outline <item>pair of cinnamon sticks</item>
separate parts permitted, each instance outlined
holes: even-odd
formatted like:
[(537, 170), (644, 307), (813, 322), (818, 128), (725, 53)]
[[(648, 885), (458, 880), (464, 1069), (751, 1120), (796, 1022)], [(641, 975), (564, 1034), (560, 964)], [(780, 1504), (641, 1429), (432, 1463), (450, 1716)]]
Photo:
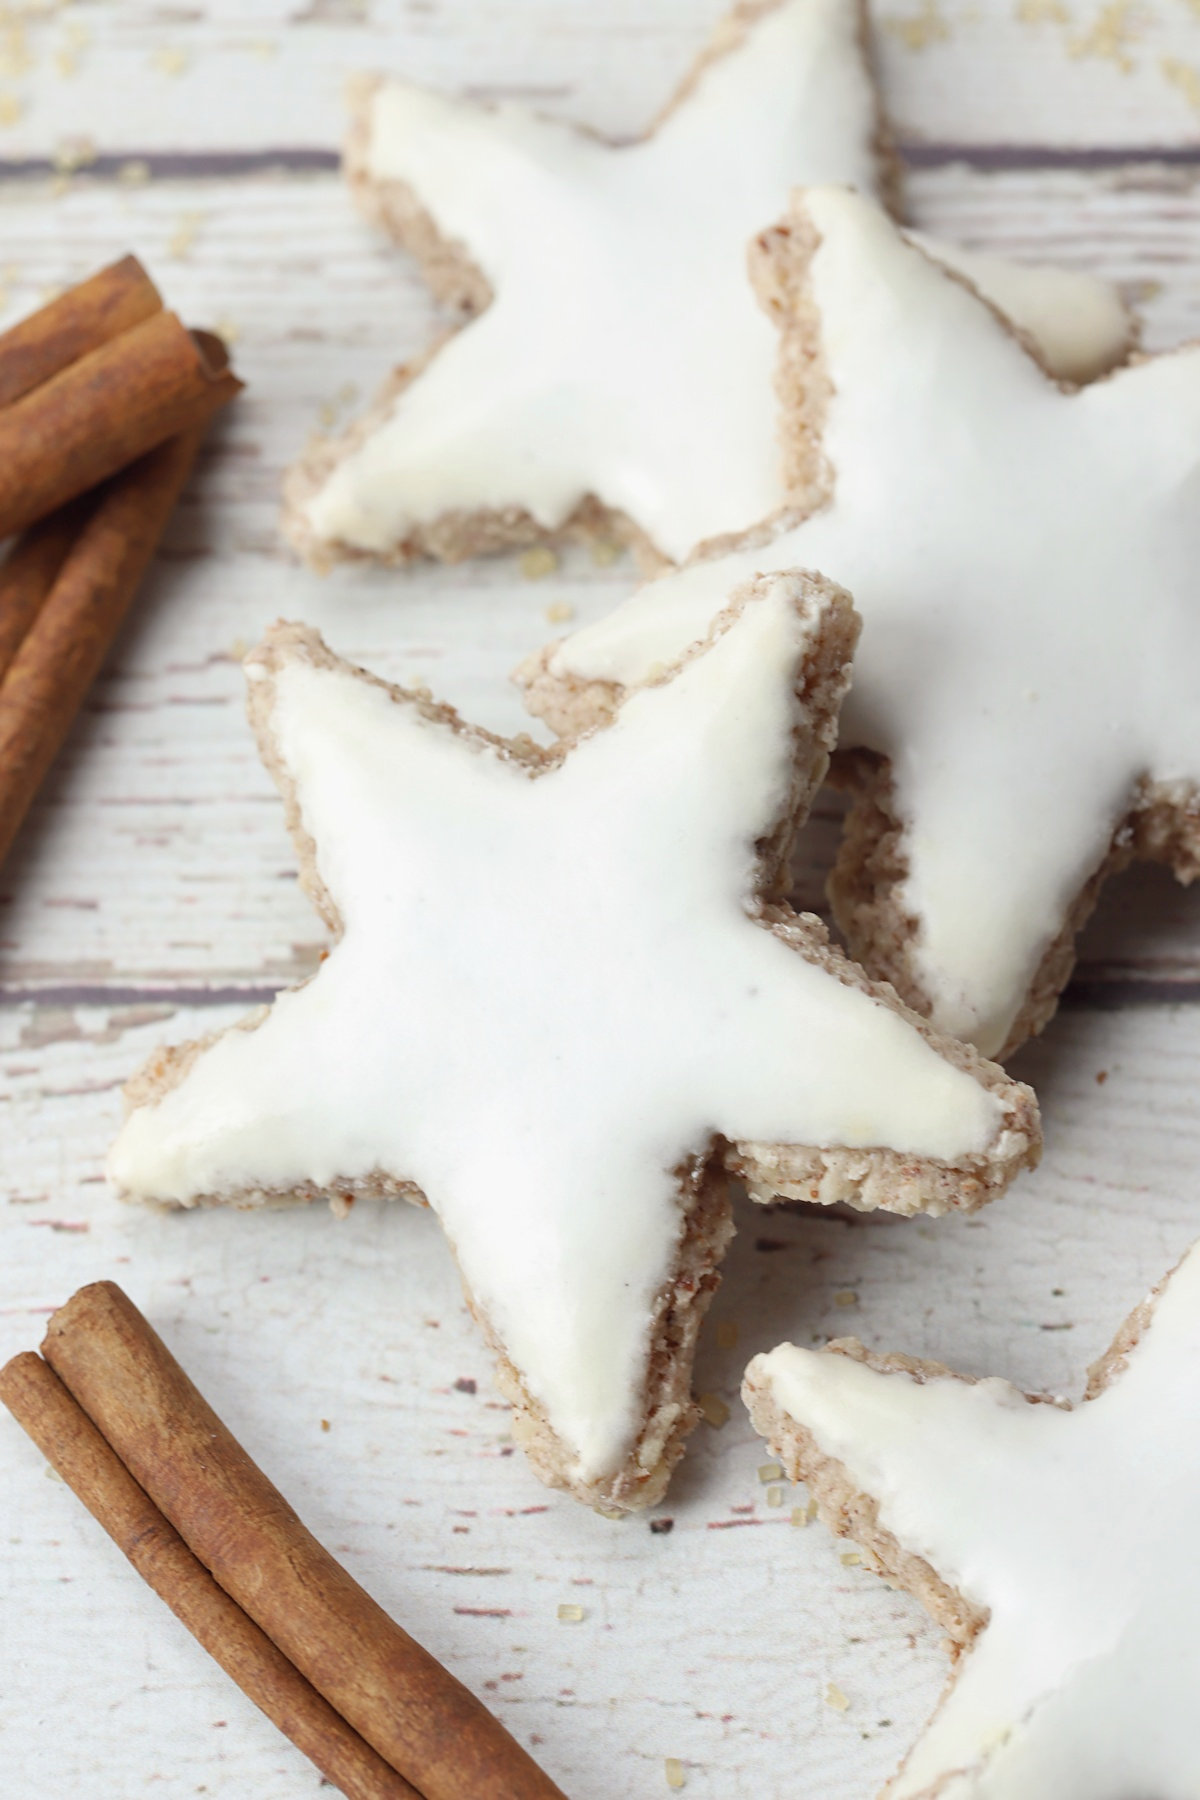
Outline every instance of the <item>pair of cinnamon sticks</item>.
[(0, 1398), (150, 1585), (247, 1694), (351, 1800), (564, 1800), (559, 1790), (475, 1697), (391, 1619), (318, 1543), (204, 1400), (152, 1328), (115, 1283), (102, 1282), (83, 1288), (50, 1319), (40, 1355), (22, 1352), (0, 1370)]
[(8, 850), (130, 604), (187, 478), (211, 417), (241, 389), (221, 341), (210, 333), (188, 331), (164, 303), (138, 260), (128, 256), (60, 297), (0, 337), (0, 539), (29, 529), (0, 568), (0, 861)]

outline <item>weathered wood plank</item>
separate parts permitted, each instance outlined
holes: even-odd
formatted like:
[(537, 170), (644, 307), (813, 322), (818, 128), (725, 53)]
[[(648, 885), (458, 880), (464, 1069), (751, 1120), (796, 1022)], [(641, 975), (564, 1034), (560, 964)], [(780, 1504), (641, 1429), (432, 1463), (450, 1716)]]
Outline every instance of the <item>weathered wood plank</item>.
[[(250, 10), (214, 0), (186, 9), (165, 9), (148, 0), (103, 0), (84, 9), (29, 8), (26, 23), (9, 24), (0, 47), (0, 158), (44, 157), (79, 139), (111, 155), (334, 146), (343, 132), (342, 91), (346, 76), (363, 68), (390, 67), (431, 85), (493, 98), (515, 97), (616, 135), (633, 134), (653, 116), (724, 9), (723, 0), (659, 0), (650, 9), (627, 0), (567, 7), (552, 0), (429, 0), (403, 8), (377, 0), (322, 0), (297, 8), (282, 0), (261, 0)], [(1200, 146), (1200, 20), (1185, 0), (989, 0), (882, 0), (874, 7), (881, 78), (900, 134), (921, 146)]]
[[(377, 1596), (493, 1703), (577, 1800), (663, 1794), (663, 1757), (685, 1761), (689, 1795), (738, 1800), (802, 1791), (816, 1800), (859, 1800), (878, 1786), (936, 1697), (945, 1670), (936, 1635), (912, 1604), (845, 1564), (823, 1529), (790, 1527), (791, 1490), (774, 1509), (756, 1472), (766, 1455), (747, 1427), (735, 1394), (745, 1359), (788, 1334), (807, 1342), (847, 1331), (1041, 1389), (1074, 1394), (1120, 1318), (1195, 1235), (1200, 1009), (1064, 1016), (1023, 1065), (1046, 1101), (1050, 1133), (1044, 1166), (978, 1220), (909, 1224), (746, 1207), (713, 1318), (740, 1325), (734, 1348), (707, 1331), (698, 1381), (733, 1409), (722, 1431), (703, 1427), (665, 1507), (671, 1533), (598, 1519), (540, 1489), (506, 1441), (506, 1418), (435, 1220), (404, 1206), (359, 1206), (342, 1222), (318, 1208), (266, 1214), (157, 1215), (120, 1207), (102, 1189), (102, 1158), (117, 1118), (119, 1081), (163, 1037), (176, 1039), (233, 1019), (237, 1009), (203, 1008), (154, 1018), (125, 1007), (0, 1011), (0, 1268), (0, 1357), (37, 1341), (46, 1311), (87, 1278), (115, 1274), (164, 1331), (207, 1393), (312, 1524)], [(21, 1677), (0, 1694), (6, 1780), (13, 1794), (142, 1792), (306, 1794), (318, 1785), (144, 1591), (7, 1419), (0, 1419), (0, 1508), (11, 1543), (0, 1563), (0, 1646)], [(823, 1704), (831, 1679), (852, 1701), (844, 1715)], [(562, 1600), (584, 1604), (582, 1624), (557, 1623)]]
[[(1152, 872), (1115, 884), (1086, 943), (1089, 1010), (1067, 1009), (1019, 1065), (1043, 1095), (1049, 1144), (1043, 1168), (982, 1219), (930, 1225), (746, 1211), (714, 1318), (741, 1324), (736, 1348), (705, 1341), (698, 1382), (734, 1407), (727, 1427), (703, 1430), (669, 1502), (670, 1534), (593, 1519), (539, 1489), (505, 1440), (505, 1420), (435, 1221), (403, 1207), (163, 1218), (117, 1208), (102, 1183), (123, 1080), (156, 1042), (210, 1029), (312, 962), (320, 932), (298, 891), (277, 804), (244, 728), (236, 653), (278, 612), (311, 619), (343, 650), (400, 679), (422, 678), (500, 730), (525, 724), (505, 672), (552, 629), (546, 608), (563, 600), (585, 618), (626, 592), (630, 572), (573, 555), (551, 581), (529, 583), (509, 561), (402, 575), (341, 571), (320, 582), (286, 560), (274, 530), (279, 476), (323, 408), (343, 411), (429, 336), (435, 315), (410, 267), (358, 222), (328, 165), (342, 128), (341, 83), (349, 70), (385, 63), (449, 90), (512, 95), (619, 135), (640, 129), (688, 62), (725, 0), (563, 6), (560, 0), (261, 0), (163, 8), (153, 0), (95, 0), (85, 8), (11, 7), (0, 21), (0, 165), (99, 150), (132, 179), (0, 184), (0, 320), (129, 246), (143, 252), (191, 319), (234, 325), (251, 392), (212, 450), (141, 604), (0, 883), (0, 1356), (36, 1341), (47, 1309), (98, 1274), (124, 1279), (246, 1442), (370, 1589), (493, 1702), (577, 1800), (664, 1794), (663, 1757), (683, 1759), (688, 1793), (714, 1800), (851, 1800), (878, 1787), (939, 1692), (945, 1661), (915, 1606), (848, 1566), (821, 1529), (793, 1530), (755, 1476), (764, 1456), (734, 1401), (744, 1359), (781, 1336), (843, 1332), (1070, 1393), (1129, 1305), (1194, 1237), (1200, 1009), (1160, 1004), (1200, 984), (1200, 904)], [(1188, 1), (884, 0), (879, 48), (889, 105), (917, 165), (909, 196), (921, 224), (980, 245), (1107, 271), (1143, 301), (1152, 346), (1200, 334), (1200, 113), (1190, 71), (1200, 66), (1200, 18)], [(8, 1420), (0, 1417), (0, 1507), (11, 1540), (0, 1562), (0, 1732), (6, 1793), (315, 1795), (318, 1782), (149, 1597)], [(801, 886), (815, 897), (836, 831), (836, 808), (824, 802), (809, 833)], [(1180, 160), (1172, 170), (1104, 168), (1116, 146), (1158, 146)], [(273, 181), (260, 163), (282, 147), (301, 173)], [(586, 1606), (581, 1625), (557, 1623), (560, 1600)], [(845, 1715), (823, 1703), (831, 1679), (851, 1698)], [(147, 155), (175, 178), (139, 183)]]

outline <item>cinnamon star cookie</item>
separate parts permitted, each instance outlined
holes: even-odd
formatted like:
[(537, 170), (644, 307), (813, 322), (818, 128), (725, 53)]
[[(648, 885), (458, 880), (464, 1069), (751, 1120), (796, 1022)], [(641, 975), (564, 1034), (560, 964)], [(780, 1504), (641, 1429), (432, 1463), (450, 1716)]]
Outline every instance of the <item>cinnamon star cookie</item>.
[(697, 1415), (688, 1388), (696, 1335), (731, 1228), (725, 1172), (741, 1175), (753, 1193), (931, 1213), (982, 1205), (1038, 1156), (1034, 1097), (963, 1046), (942, 1041), (829, 945), (819, 924), (778, 901), (787, 848), (825, 767), (858, 624), (846, 595), (817, 580), (786, 573), (748, 584), (703, 646), (627, 700), (609, 726), (554, 752), (467, 727), (450, 709), (351, 669), (302, 626), (277, 625), (246, 665), (260, 751), (282, 790), (306, 888), (337, 941), (313, 978), (215, 1039), (162, 1053), (135, 1083), (110, 1172), (127, 1197), (182, 1205), (355, 1195), (425, 1199), (440, 1216), (516, 1413), (515, 1430), (541, 1476), (596, 1504), (629, 1508), (658, 1499)]
[(1200, 1740), (1194, 1698), (1200, 1686), (1200, 1581), (1191, 1542), (1200, 1490), (1200, 1248), (1193, 1248), (1157, 1291), (1131, 1315), (1090, 1373), (1083, 1406), (1043, 1402), (998, 1379), (974, 1381), (935, 1363), (869, 1353), (856, 1339), (838, 1340), (817, 1353), (786, 1344), (750, 1363), (743, 1392), (754, 1421), (793, 1479), (807, 1481), (823, 1521), (862, 1546), (864, 1562), (921, 1599), (949, 1635), (960, 1658), (933, 1720), (884, 1792), (887, 1800), (1186, 1800), (1200, 1791)]
[(740, 548), (649, 584), (615, 612), (532, 660), (521, 673), (529, 705), (563, 730), (600, 718), (620, 694), (702, 635), (733, 585), (760, 570), (811, 565), (850, 586), (865, 623), (834, 765), (857, 795), (829, 892), (852, 953), (941, 1029), (1003, 1056), (1048, 1020), (1072, 968), (1075, 938), (1106, 874), (1136, 856), (1160, 859), (1189, 881), (1200, 865), (1200, 346), (1143, 360), (1075, 393), (1062, 392), (986, 303), (909, 241), (876, 205), (843, 189), (798, 194), (787, 223), (760, 240), (758, 289), (782, 330), (781, 377), (800, 521), (748, 536)]
[[(359, 91), (347, 171), (363, 206), (421, 259), (434, 291), (471, 322), (410, 369), (401, 369), (366, 418), (304, 458), (287, 483), (287, 531), (313, 561), (350, 553), (398, 559), (425, 552), (452, 559), (583, 524), (631, 536), (649, 558), (680, 560), (700, 541), (755, 525), (787, 499), (772, 379), (775, 345), (746, 278), (746, 244), (779, 214), (794, 184), (838, 181), (878, 194), (893, 173), (881, 154), (877, 100), (863, 53), (864, 17), (855, 0), (752, 0), (733, 11), (650, 135), (620, 146), (509, 104), (490, 108), (429, 93), (397, 79), (368, 79)], [(938, 246), (937, 254), (958, 264), (1033, 334), (1057, 375), (1085, 379), (1126, 354), (1132, 327), (1113, 291), (1089, 276), (1015, 265)]]

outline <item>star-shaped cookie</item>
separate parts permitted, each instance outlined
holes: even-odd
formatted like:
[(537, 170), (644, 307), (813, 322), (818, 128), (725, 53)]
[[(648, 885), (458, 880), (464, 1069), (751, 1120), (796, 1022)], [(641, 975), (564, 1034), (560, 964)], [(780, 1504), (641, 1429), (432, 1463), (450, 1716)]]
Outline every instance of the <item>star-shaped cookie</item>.
[(862, 1545), (865, 1562), (920, 1597), (963, 1654), (931, 1723), (884, 1792), (889, 1800), (1190, 1800), (1200, 1789), (1200, 1736), (1194, 1699), (1200, 1686), (1200, 1575), (1192, 1543), (1200, 1486), (1200, 1251), (1195, 1246), (1171, 1275), (1125, 1322), (1108, 1352), (1092, 1367), (1083, 1406), (1040, 1402), (999, 1379), (972, 1381), (934, 1363), (871, 1354), (852, 1338), (815, 1353), (786, 1344), (749, 1364), (744, 1393), (754, 1421), (794, 1479), (808, 1481), (822, 1519)]
[[(746, 278), (746, 244), (778, 215), (794, 184), (839, 181), (877, 193), (890, 181), (879, 151), (878, 107), (863, 52), (864, 18), (856, 0), (753, 0), (733, 12), (654, 130), (636, 143), (615, 145), (508, 104), (491, 109), (438, 96), (395, 79), (367, 81), (359, 96), (347, 166), (358, 197), (424, 264), (435, 291), (473, 321), (389, 385), (374, 410), (343, 437), (308, 454), (288, 482), (287, 530), (315, 561), (345, 552), (397, 558), (425, 552), (453, 559), (576, 524), (601, 523), (635, 539), (649, 558), (682, 559), (699, 541), (752, 526), (786, 501), (772, 373), (776, 347)], [(1035, 334), (1060, 375), (1082, 378), (1116, 362), (1129, 347), (1130, 323), (1112, 291), (1092, 278), (938, 250), (960, 262)]]
[(839, 764), (858, 791), (830, 893), (853, 954), (943, 1029), (994, 1055), (1009, 1051), (1050, 1017), (1073, 963), (1074, 940), (1106, 872), (1136, 855), (1163, 859), (1186, 881), (1200, 864), (1200, 346), (1142, 361), (1075, 393), (1056, 386), (979, 296), (916, 249), (875, 205), (843, 189), (797, 195), (788, 223), (760, 240), (759, 289), (783, 329), (781, 383), (789, 409), (795, 484), (809, 511), (796, 523), (650, 584), (612, 615), (544, 653), (522, 671), (530, 705), (565, 730), (602, 715), (614, 696), (701, 635), (732, 585), (761, 569), (818, 567), (852, 590), (865, 624), (839, 740)]
[(824, 770), (858, 623), (844, 593), (790, 573), (750, 584), (703, 649), (626, 701), (612, 725), (565, 749), (547, 751), (467, 727), (449, 710), (341, 664), (305, 627), (278, 625), (248, 662), (250, 705), (263, 756), (282, 790), (307, 889), (337, 940), (314, 978), (214, 1041), (165, 1053), (141, 1077), (110, 1163), (115, 1184), (128, 1196), (180, 1205), (353, 1194), (425, 1198), (440, 1216), (517, 1412), (517, 1430), (541, 1475), (598, 1504), (635, 1507), (659, 1496), (696, 1416), (688, 1388), (695, 1337), (730, 1229), (725, 1170), (742, 1175), (752, 1191), (912, 1212), (981, 1205), (1039, 1153), (1034, 1097), (963, 1046), (943, 1042), (831, 948), (816, 921), (794, 915), (777, 897), (790, 839)]

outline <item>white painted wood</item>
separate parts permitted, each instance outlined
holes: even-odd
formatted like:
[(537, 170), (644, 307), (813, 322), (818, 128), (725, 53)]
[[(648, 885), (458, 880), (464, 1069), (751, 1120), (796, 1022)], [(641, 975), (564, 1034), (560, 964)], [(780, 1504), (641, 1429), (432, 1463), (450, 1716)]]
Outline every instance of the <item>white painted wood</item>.
[[(577, 1800), (665, 1795), (664, 1756), (684, 1760), (688, 1793), (717, 1800), (849, 1800), (874, 1792), (936, 1698), (946, 1665), (917, 1608), (850, 1566), (820, 1528), (794, 1530), (756, 1479), (763, 1459), (734, 1398), (745, 1357), (787, 1333), (806, 1341), (839, 1332), (1071, 1393), (1127, 1309), (1195, 1236), (1200, 1007), (1162, 1002), (1200, 993), (1200, 901), (1151, 871), (1114, 884), (1086, 941), (1082, 995), (1018, 1065), (1040, 1088), (1049, 1138), (1043, 1168), (980, 1220), (908, 1225), (746, 1209), (714, 1317), (741, 1324), (736, 1350), (705, 1340), (698, 1381), (734, 1408), (722, 1432), (703, 1427), (664, 1509), (673, 1531), (601, 1521), (540, 1490), (505, 1440), (505, 1417), (435, 1221), (405, 1208), (155, 1217), (116, 1207), (102, 1183), (123, 1080), (154, 1046), (231, 1022), (249, 996), (312, 967), (322, 933), (298, 891), (279, 809), (244, 728), (236, 653), (278, 612), (311, 619), (342, 650), (399, 679), (419, 677), (497, 729), (526, 725), (506, 672), (549, 632), (552, 601), (596, 614), (626, 591), (631, 572), (572, 553), (552, 579), (534, 584), (508, 559), (453, 570), (301, 572), (283, 554), (274, 532), (279, 477), (324, 407), (342, 413), (435, 329), (435, 314), (409, 264), (356, 219), (333, 172), (297, 169), (337, 144), (344, 73), (384, 62), (451, 89), (514, 94), (617, 134), (640, 129), (687, 64), (722, 0), (419, 0), (209, 0), (188, 9), (102, 0), (0, 18), (0, 167), (84, 137), (112, 158), (151, 158), (183, 179), (0, 183), (0, 323), (126, 247), (142, 252), (188, 319), (233, 326), (249, 391), (215, 441), (133, 617), (0, 881), (0, 1356), (36, 1343), (46, 1312), (86, 1279), (121, 1278), (305, 1517), (395, 1614), (485, 1695)], [(1101, 10), (1072, 0), (1068, 20), (1028, 0), (890, 0), (879, 43), (888, 101), (907, 141), (932, 159), (908, 185), (917, 221), (962, 241), (1107, 272), (1142, 302), (1153, 348), (1200, 334), (1200, 169), (1102, 168), (1114, 145), (1200, 148), (1200, 115), (1163, 61), (1200, 66), (1200, 15), (1183, 0), (1111, 12), (1134, 35), (1111, 56), (1071, 54)], [(0, 1416), (0, 1794), (223, 1796), (315, 1794), (315, 1776), (233, 1690), (133, 1576), (8, 1420)], [(815, 903), (836, 830), (836, 806), (824, 800), (806, 838), (800, 892)], [(265, 151), (288, 152), (285, 176), (250, 166)], [(844, 1715), (821, 1700), (831, 1679), (851, 1698)], [(956, 144), (999, 174), (945, 162)], [(584, 1604), (582, 1625), (557, 1623), (560, 1600)], [(1056, 145), (1086, 166), (1044, 166)]]
[[(848, 1800), (874, 1791), (937, 1696), (945, 1667), (935, 1633), (912, 1603), (850, 1567), (821, 1528), (791, 1528), (792, 1491), (773, 1509), (756, 1472), (766, 1456), (736, 1403), (745, 1358), (788, 1334), (807, 1342), (847, 1331), (1044, 1390), (1072, 1393), (1126, 1311), (1194, 1235), (1200, 1011), (1189, 1008), (1064, 1015), (1023, 1067), (1045, 1095), (1051, 1132), (1043, 1168), (978, 1220), (908, 1224), (745, 1207), (713, 1319), (739, 1322), (738, 1346), (722, 1351), (707, 1330), (698, 1382), (733, 1409), (722, 1431), (703, 1426), (660, 1516), (676, 1520), (670, 1534), (599, 1519), (539, 1488), (506, 1442), (505, 1417), (435, 1220), (404, 1206), (358, 1206), (344, 1222), (317, 1208), (269, 1214), (145, 1215), (107, 1199), (99, 1174), (122, 1076), (155, 1044), (228, 1022), (234, 1008), (191, 1009), (143, 1022), (130, 1009), (83, 1008), (1, 1012), (0, 1357), (37, 1341), (47, 1310), (87, 1278), (116, 1275), (161, 1328), (207, 1394), (312, 1525), (398, 1618), (483, 1693), (576, 1800), (650, 1799), (666, 1791), (661, 1758), (681, 1757), (697, 1800)], [(8, 1675), (0, 1696), (6, 1795), (131, 1793), (293, 1796), (318, 1785), (128, 1571), (10, 1422), (0, 1418), (0, 1511), (9, 1541), (0, 1563), (0, 1652)], [(831, 1679), (852, 1701), (844, 1715), (822, 1703)], [(584, 1604), (582, 1624), (557, 1623), (562, 1600)]]
[[(149, 0), (99, 0), (71, 7), (29, 7), (19, 36), (0, 46), (0, 79), (10, 100), (0, 132), (0, 156), (44, 157), (70, 139), (87, 138), (105, 155), (332, 147), (341, 140), (344, 79), (362, 68), (387, 67), (427, 83), (488, 98), (515, 97), (618, 136), (636, 133), (652, 118), (724, 10), (723, 0), (604, 0), (423, 0), (412, 6), (397, 0), (207, 0), (188, 8), (166, 8)], [(1200, 110), (1188, 72), (1200, 70), (1200, 17), (1181, 0), (889, 0), (873, 7), (879, 59), (892, 116), (904, 136), (926, 144), (1078, 146), (1200, 144)]]

